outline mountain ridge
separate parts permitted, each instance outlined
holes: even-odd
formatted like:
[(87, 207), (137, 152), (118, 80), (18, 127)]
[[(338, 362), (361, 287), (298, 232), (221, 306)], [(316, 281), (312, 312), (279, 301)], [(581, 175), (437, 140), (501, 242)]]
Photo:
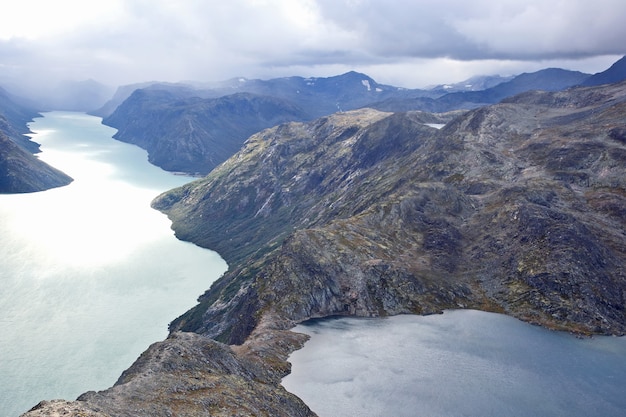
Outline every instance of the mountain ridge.
[(619, 82), (626, 78), (626, 55), (614, 63), (609, 68), (604, 71), (597, 73), (593, 75), (587, 79), (581, 84), (584, 86), (591, 86), (614, 83)]
[[(442, 91), (410, 90), (379, 84), (367, 75), (352, 71), (338, 76), (323, 78), (286, 77), (269, 80), (234, 79), (205, 90), (198, 89), (182, 84), (168, 85), (152, 84), (140, 90), (136, 90), (111, 114), (103, 119), (104, 123), (120, 130), (115, 137), (123, 141), (139, 145), (148, 151), (151, 162), (164, 169), (195, 174), (205, 174), (237, 151), (249, 135), (263, 128), (271, 127), (273, 123), (283, 121), (306, 121), (337, 112), (369, 107), (391, 112), (417, 110), (440, 113), (464, 109), (469, 109), (497, 102), (508, 96), (533, 89), (558, 90), (579, 84), (590, 75), (578, 72), (559, 69), (547, 69), (533, 73), (520, 75), (486, 90), (459, 92), (446, 94)], [(274, 105), (277, 119), (254, 120), (254, 114), (249, 114), (244, 118), (244, 108), (238, 109), (233, 105), (228, 112), (216, 113), (206, 110), (201, 119), (212, 119), (217, 126), (221, 123), (231, 126), (227, 131), (214, 126), (216, 130), (206, 129), (190, 137), (179, 123), (180, 119), (198, 118), (197, 100), (228, 100), (227, 97), (239, 97), (245, 93), (282, 102), (281, 106)], [(172, 96), (169, 102), (163, 100), (165, 90)], [(234, 117), (241, 119), (241, 123), (234, 125), (231, 121)], [(203, 154), (203, 158), (193, 160), (193, 154)], [(142, 91), (143, 100), (137, 100), (138, 91)], [(281, 112), (289, 108), (288, 113), (281, 116)], [(155, 103), (149, 103), (152, 96)], [(167, 149), (159, 152), (157, 148)]]
[(223, 97), (202, 99), (198, 97), (182, 98), (174, 93), (158, 89), (148, 90), (137, 90), (108, 117), (102, 122), (119, 129), (114, 138), (138, 145), (148, 151), (150, 162), (167, 170), (185, 172), (195, 174), (206, 174), (237, 151), (247, 136), (266, 127), (290, 120), (299, 120), (305, 117), (301, 109), (283, 100), (267, 96), (260, 96), (247, 93), (239, 93)]

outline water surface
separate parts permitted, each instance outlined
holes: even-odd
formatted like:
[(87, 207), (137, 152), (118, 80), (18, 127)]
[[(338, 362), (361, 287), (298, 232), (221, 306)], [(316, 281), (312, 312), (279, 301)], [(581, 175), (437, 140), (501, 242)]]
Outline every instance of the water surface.
[(346, 318), (312, 321), (294, 329), (312, 336), (302, 349), (291, 354), (292, 373), (282, 381), (285, 388), (299, 396), (321, 417), (354, 416), (458, 417), (462, 416), (485, 417), (516, 416), (623, 417), (626, 413), (626, 338), (596, 337), (589, 339), (580, 339), (566, 333), (555, 332), (527, 324), (506, 316), (476, 311), (447, 311), (444, 315), (423, 316), (400, 316), (382, 319)]
[(150, 201), (161, 192), (191, 181), (190, 177), (173, 175), (149, 164), (144, 150), (111, 139), (115, 130), (101, 124), (101, 119), (78, 113), (50, 112), (30, 125), (35, 141), (42, 143), (40, 158), (74, 178), (74, 182), (68, 186), (34, 194), (0, 195), (0, 233), (2, 237), (0, 259), (0, 417), (15, 417), (44, 399), (62, 398), (71, 400), (87, 390), (101, 390), (113, 385), (122, 372), (151, 344), (166, 337), (168, 323), (194, 305), (196, 300), (226, 269), (226, 263), (215, 253), (175, 239), (166, 216), (150, 208)]

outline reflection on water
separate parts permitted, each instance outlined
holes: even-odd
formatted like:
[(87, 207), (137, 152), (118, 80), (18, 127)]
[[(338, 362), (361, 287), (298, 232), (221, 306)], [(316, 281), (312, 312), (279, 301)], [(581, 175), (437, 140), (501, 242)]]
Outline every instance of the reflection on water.
[(227, 267), (216, 253), (176, 240), (167, 217), (149, 207), (150, 201), (161, 192), (187, 182), (193, 178), (173, 175), (149, 164), (145, 152), (137, 147), (115, 141), (111, 137), (115, 130), (102, 125), (99, 118), (75, 113), (52, 112), (30, 124), (36, 141), (42, 144), (40, 158), (73, 177), (75, 181), (68, 186), (39, 193), (14, 195), (0, 195), (0, 233), (2, 237), (0, 256), (0, 398), (0, 417), (15, 417), (41, 400), (57, 398), (74, 399), (86, 390), (98, 390), (108, 388), (149, 344), (166, 337), (168, 322), (195, 304), (196, 299)]
[(626, 407), (626, 339), (611, 337), (577, 338), (568, 334), (550, 331), (501, 315), (476, 311), (449, 311), (442, 315), (426, 316), (401, 316), (383, 319), (367, 319), (347, 318), (314, 321), (298, 326), (295, 330), (313, 336), (303, 349), (291, 354), (292, 374), (283, 380), (283, 385), (304, 400), (320, 417), (343, 416), (530, 416), (616, 416), (624, 416)]

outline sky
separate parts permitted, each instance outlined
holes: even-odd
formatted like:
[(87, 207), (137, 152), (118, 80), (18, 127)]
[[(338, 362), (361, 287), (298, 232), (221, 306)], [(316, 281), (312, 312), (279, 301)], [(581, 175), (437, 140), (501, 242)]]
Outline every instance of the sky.
[(626, 53), (626, 0), (220, 0), (0, 0), (0, 84), (25, 82), (33, 86), (50, 85), (59, 81), (92, 79), (114, 86), (145, 81), (219, 81), (237, 77), (265, 79), (286, 76), (332, 76), (354, 70), (365, 73), (380, 83), (409, 88), (417, 88), (462, 81), (474, 75), (513, 75), (551, 67), (557, 67), (592, 73), (604, 70)]

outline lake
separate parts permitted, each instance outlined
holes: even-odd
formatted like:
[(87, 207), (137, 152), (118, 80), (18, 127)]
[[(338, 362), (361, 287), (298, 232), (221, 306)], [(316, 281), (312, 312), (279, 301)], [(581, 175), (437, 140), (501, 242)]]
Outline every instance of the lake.
[(291, 354), (292, 373), (283, 380), (284, 387), (299, 396), (321, 417), (351, 416), (368, 417), (390, 416), (401, 417), (496, 417), (509, 416), (623, 417), (626, 413), (626, 338), (608, 337), (578, 338), (566, 333), (550, 331), (503, 315), (469, 310), (455, 310), (432, 316), (400, 316), (381, 319), (348, 318), (316, 320), (297, 326), (295, 330), (311, 335), (304, 348)]
[(0, 263), (0, 417), (16, 417), (42, 400), (60, 398), (72, 400), (85, 391), (105, 389), (113, 385), (122, 372), (151, 344), (166, 337), (168, 323), (194, 305), (197, 298), (226, 270), (227, 265), (216, 253), (176, 239), (166, 216), (150, 208), (150, 201), (161, 192), (189, 182), (194, 178), (170, 174), (148, 163), (146, 152), (137, 147), (111, 139), (116, 130), (100, 124), (102, 119), (79, 113), (50, 112), (30, 124), (34, 140), (42, 144), (40, 158), (74, 178), (74, 182), (68, 186), (32, 194), (0, 195), (0, 233), (2, 237)]

